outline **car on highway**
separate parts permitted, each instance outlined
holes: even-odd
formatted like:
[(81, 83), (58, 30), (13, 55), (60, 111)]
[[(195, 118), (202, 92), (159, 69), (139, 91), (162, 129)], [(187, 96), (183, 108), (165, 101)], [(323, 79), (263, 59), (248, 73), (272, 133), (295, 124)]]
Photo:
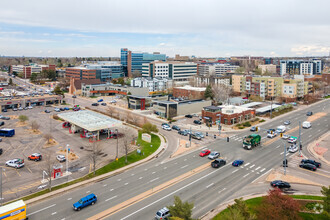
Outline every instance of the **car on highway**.
[(318, 169), (319, 168), (321, 167), (321, 163), (314, 161), (316, 160), (307, 159), (303, 159), (302, 158), (301, 163), (307, 163), (315, 165)]
[(294, 153), (298, 151), (298, 149), (297, 145), (291, 145), (288, 150), (290, 153)]
[(199, 120), (194, 120), (193, 123), (199, 125), (201, 125), (203, 123)]
[(196, 132), (194, 133), (198, 135), (202, 138), (204, 138), (205, 137), (203, 133), (201, 132)]
[(281, 188), (279, 189), (286, 188), (290, 188), (291, 186), (289, 183), (281, 180), (275, 180), (271, 182), (270, 185), (275, 188)]
[(163, 125), (162, 128), (163, 129), (169, 131), (171, 131), (171, 127), (167, 125)]
[(304, 121), (302, 124), (302, 128), (303, 128), (307, 129), (311, 127), (311, 123), (308, 121)]
[(94, 193), (90, 194), (82, 198), (77, 202), (73, 204), (73, 209), (77, 211), (78, 211), (85, 207), (90, 205), (94, 205), (97, 201), (97, 197)]
[(276, 130), (274, 129), (268, 129), (267, 132), (268, 134), (273, 133), (275, 133)]
[(66, 157), (63, 155), (57, 155), (56, 158), (59, 162), (65, 162), (66, 161)]
[(203, 157), (208, 155), (212, 152), (208, 149), (205, 149), (201, 151), (199, 155), (199, 156)]
[(59, 112), (62, 111), (58, 108), (55, 108), (54, 110), (55, 112)]
[(288, 120), (286, 120), (285, 122), (284, 120), (284, 125), (290, 125), (292, 123)]
[(250, 129), (250, 131), (254, 132), (258, 129), (257, 128), (256, 126), (252, 126)]
[(17, 108), (13, 108), (13, 111), (17, 111)]
[(232, 162), (232, 166), (236, 166), (237, 167), (243, 164), (244, 162), (244, 160), (239, 159), (237, 160), (236, 160)]
[(211, 161), (211, 166), (214, 168), (218, 168), (226, 164), (226, 161), (222, 159), (218, 159), (214, 160), (212, 163)]
[(10, 160), (6, 162), (6, 166), (8, 166), (13, 167), (17, 169), (23, 167), (24, 165), (24, 159), (20, 159), (16, 158), (11, 160)]
[(220, 153), (216, 151), (212, 151), (208, 156), (208, 158), (213, 160), (219, 157), (220, 155)]
[(155, 219), (158, 220), (163, 220), (164, 218), (164, 220), (171, 216), (169, 209), (166, 207), (163, 208), (156, 212), (156, 214)]
[(313, 112), (309, 111), (311, 112), (307, 112), (306, 115), (308, 116), (312, 116), (313, 114)]
[(290, 138), (290, 135), (283, 134), (282, 136), (283, 137), (281, 138), (286, 140)]
[(98, 106), (100, 104), (96, 103), (93, 103), (90, 105), (94, 106)]
[(29, 107), (28, 105), (28, 109), (33, 109), (33, 106), (30, 105)]
[(288, 139), (288, 143), (295, 144), (297, 143), (297, 138), (293, 137), (291, 137)]
[(35, 153), (31, 154), (29, 157), (28, 155), (28, 160), (39, 161), (43, 160), (42, 159), (42, 155), (39, 153)]
[(46, 113), (50, 113), (50, 110), (45, 109), (47, 110), (43, 111)]
[(186, 118), (192, 118), (193, 116), (189, 114), (185, 115)]
[(277, 133), (275, 132), (271, 133), (269, 133), (267, 134), (267, 138), (271, 138), (271, 139), (277, 136)]
[(180, 131), (181, 130), (177, 125), (173, 125), (172, 128), (174, 130)]
[(301, 163), (299, 166), (299, 167), (310, 170), (315, 171), (317, 170), (317, 167), (315, 165), (308, 163)]
[(202, 139), (198, 134), (194, 133), (192, 133), (191, 136), (191, 138), (198, 139), (196, 140), (201, 140)]

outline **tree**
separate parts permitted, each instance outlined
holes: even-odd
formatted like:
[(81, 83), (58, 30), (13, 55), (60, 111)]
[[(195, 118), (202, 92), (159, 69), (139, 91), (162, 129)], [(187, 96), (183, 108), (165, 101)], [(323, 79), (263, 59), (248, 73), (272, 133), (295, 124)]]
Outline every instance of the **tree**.
[(123, 138), (123, 143), (122, 148), (125, 154), (125, 161), (126, 165), (128, 161), (127, 159), (128, 153), (131, 151), (132, 147), (131, 142), (132, 142), (134, 138), (134, 134), (129, 129), (125, 129), (124, 135)]
[(51, 80), (54, 80), (56, 77), (56, 71), (54, 70), (47, 70), (47, 78)]
[(229, 99), (231, 92), (232, 92), (230, 87), (226, 85), (215, 85), (212, 87), (212, 91), (214, 95), (214, 99), (216, 103), (225, 103)]
[(99, 157), (103, 154), (103, 148), (100, 144), (99, 142), (95, 142), (93, 138), (93, 143), (87, 147), (87, 151), (89, 151), (90, 152), (88, 156), (90, 160), (93, 165), (93, 174), (95, 175), (96, 168)]
[(40, 127), (41, 126), (37, 123), (38, 122), (34, 120), (34, 121), (31, 122), (31, 130), (32, 128), (34, 132), (35, 131), (39, 129)]
[(134, 70), (132, 74), (132, 78), (142, 77), (140, 76), (142, 76), (142, 73), (138, 70)]
[(9, 78), (9, 85), (13, 85), (13, 83), (12, 78)]
[(50, 140), (54, 138), (53, 137), (52, 134), (48, 133), (46, 133), (46, 135), (45, 133), (43, 137), (47, 140), (47, 143), (50, 144)]
[(236, 67), (235, 73), (239, 74), (243, 74), (245, 72), (245, 68), (243, 67), (238, 67), (237, 69)]
[(25, 115), (20, 115), (19, 117), (19, 121), (23, 123), (27, 121), (28, 119), (29, 118)]
[(63, 93), (63, 92), (60, 87), (61, 86), (56, 86), (54, 90), (54, 93), (58, 95), (62, 95)]
[(324, 196), (323, 209), (323, 213), (321, 213), (330, 219), (330, 186), (327, 187), (323, 186), (322, 187), (321, 192)]
[(114, 117), (112, 116), (116, 113), (116, 109), (112, 106), (108, 106), (108, 113), (110, 117)]
[(204, 98), (207, 99), (213, 99), (214, 97), (214, 96), (211, 85), (208, 85), (205, 90), (204, 94)]
[(48, 153), (43, 155), (43, 159), (44, 163), (42, 165), (41, 169), (46, 172), (47, 175), (45, 175), (48, 182), (48, 190), (51, 191), (52, 187), (52, 175), (54, 167), (55, 166), (57, 165), (57, 160), (56, 162), (55, 158), (52, 154)]
[(262, 70), (258, 68), (256, 68), (255, 71), (254, 71), (256, 75), (262, 75)]
[(158, 131), (158, 130), (157, 126), (152, 124), (148, 122), (146, 123), (142, 126), (142, 132), (144, 133), (148, 133), (149, 135), (152, 131), (153, 132), (157, 133)]
[(286, 195), (282, 195), (281, 191), (280, 189), (276, 189), (274, 190), (269, 190), (268, 195), (264, 197), (261, 204), (257, 209), (257, 218), (261, 220), (267, 219), (270, 220), (279, 220), (277, 219), (286, 220), (296, 220), (301, 219), (299, 215), (298, 215), (300, 208), (300, 207), (299, 203), (292, 198)]
[(168, 207), (168, 208), (170, 212), (173, 217), (177, 217), (181, 218), (185, 220), (192, 220), (192, 210), (194, 206), (194, 204), (193, 203), (185, 202), (183, 203), (181, 199), (177, 196), (174, 196), (174, 205)]
[(229, 205), (228, 208), (229, 212), (228, 212), (224, 215), (222, 219), (229, 220), (251, 220), (256, 219), (256, 217), (255, 215), (250, 213), (247, 206), (245, 202), (242, 198), (238, 199), (233, 200), (236, 202), (232, 205)]
[(35, 82), (37, 79), (38, 78), (38, 74), (36, 73), (32, 73), (30, 79), (31, 82)]

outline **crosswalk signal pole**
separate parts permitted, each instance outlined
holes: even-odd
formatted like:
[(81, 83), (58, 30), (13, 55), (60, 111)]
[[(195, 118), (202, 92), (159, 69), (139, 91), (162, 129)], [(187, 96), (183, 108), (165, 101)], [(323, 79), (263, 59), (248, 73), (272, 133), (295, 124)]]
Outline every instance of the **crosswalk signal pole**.
[(284, 175), (286, 175), (286, 168), (287, 164), (286, 155), (287, 151), (286, 153), (287, 148), (286, 150), (286, 144), (284, 141), (284, 162), (283, 160), (284, 168)]
[(301, 121), (299, 121), (299, 157), (301, 157)]

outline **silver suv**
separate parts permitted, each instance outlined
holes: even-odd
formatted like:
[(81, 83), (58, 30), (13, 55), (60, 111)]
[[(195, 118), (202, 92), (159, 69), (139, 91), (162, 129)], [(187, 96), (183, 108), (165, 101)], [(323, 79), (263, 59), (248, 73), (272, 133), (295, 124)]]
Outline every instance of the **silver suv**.
[(156, 213), (155, 219), (159, 220), (162, 219), (168, 219), (169, 216), (170, 218), (170, 213), (168, 208), (166, 207), (165, 207), (161, 209)]

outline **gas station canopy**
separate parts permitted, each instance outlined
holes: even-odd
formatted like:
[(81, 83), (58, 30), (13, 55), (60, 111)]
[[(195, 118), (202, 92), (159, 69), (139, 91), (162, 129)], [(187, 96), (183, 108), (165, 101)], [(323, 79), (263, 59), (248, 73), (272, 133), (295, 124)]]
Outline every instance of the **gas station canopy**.
[(63, 113), (58, 114), (59, 117), (64, 120), (91, 132), (96, 131), (102, 130), (103, 129), (107, 129), (115, 127), (122, 125), (122, 122), (102, 114), (93, 111), (87, 110), (81, 110), (79, 111)]

